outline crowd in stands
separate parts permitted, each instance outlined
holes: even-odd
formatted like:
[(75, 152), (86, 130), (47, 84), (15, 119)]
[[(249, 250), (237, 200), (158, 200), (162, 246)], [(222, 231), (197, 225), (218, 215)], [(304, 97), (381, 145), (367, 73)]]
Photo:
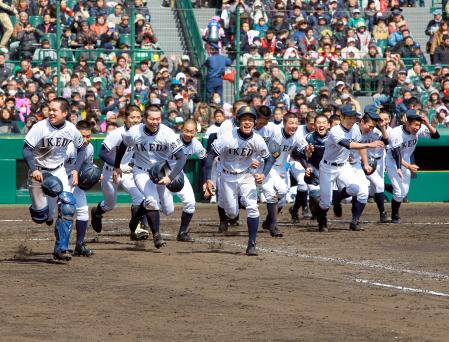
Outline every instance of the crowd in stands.
[[(56, 18), (56, 6), (54, 1), (44, 0), (15, 0), (10, 4), (0, 1), (0, 19), (2, 30), (0, 42), (0, 106), (2, 113), (0, 120), (0, 133), (26, 133), (34, 123), (48, 116), (48, 102), (58, 94), (58, 87), (60, 94), (72, 102), (70, 119), (72, 123), (85, 118), (93, 123), (95, 133), (104, 133), (122, 124), (123, 111), (134, 93), (134, 103), (144, 107), (147, 103), (159, 104), (166, 109), (166, 123), (175, 128), (198, 111), (199, 97), (198, 93), (199, 71), (192, 66), (189, 55), (166, 55), (159, 49), (156, 36), (151, 25), (151, 15), (147, 6), (142, 0), (134, 0), (134, 23), (129, 23), (132, 17), (130, 1), (81, 0), (61, 1), (61, 18)], [(131, 26), (135, 26), (135, 53), (136, 66), (133, 80), (131, 73)], [(58, 85), (56, 42), (59, 38), (61, 45), (60, 85)], [(61, 37), (57, 36), (57, 20), (61, 22)]]
[[(426, 113), (434, 125), (440, 127), (449, 126), (448, 106), (449, 102), (449, 69), (445, 65), (449, 64), (449, 34), (447, 21), (443, 20), (441, 10), (436, 9), (425, 33), (429, 36), (429, 43), (425, 47), (416, 42), (410, 30), (410, 24), (404, 16), (402, 6), (416, 6), (415, 1), (383, 1), (331, 0), (327, 1), (311, 0), (307, 2), (300, 0), (283, 1), (245, 0), (228, 1), (224, 0), (220, 17), (212, 17), (208, 26), (203, 31), (206, 49), (210, 55), (209, 60), (215, 61), (217, 55), (227, 54), (234, 64), (239, 64), (242, 70), (240, 80), (235, 80), (242, 96), (250, 101), (256, 97), (255, 103), (268, 104), (273, 111), (295, 111), (304, 119), (309, 112), (325, 112), (332, 116), (340, 105), (351, 102), (360, 110), (360, 105), (357, 99), (358, 95), (373, 96), (376, 106), (386, 108), (398, 118), (408, 109), (415, 108)], [(239, 39), (237, 43), (237, 10), (240, 14)], [(222, 61), (221, 68), (225, 74), (230, 62)], [(236, 60), (238, 47), (240, 51), (240, 60)], [(215, 28), (219, 22), (219, 31)]]
[[(415, 6), (415, 2), (336, 0), (320, 1), (282, 0), (223, 0), (221, 14), (213, 17), (202, 33), (209, 56), (205, 64), (205, 74), (201, 66), (194, 66), (188, 55), (166, 55), (158, 47), (158, 39), (151, 26), (151, 14), (143, 0), (134, 0), (136, 10), (134, 23), (130, 23), (130, 2), (97, 0), (61, 1), (61, 18), (56, 18), (55, 2), (47, 0), (14, 0), (11, 4), (0, 1), (0, 20), (2, 28), (0, 43), (0, 133), (26, 133), (33, 124), (49, 115), (47, 103), (59, 93), (72, 102), (70, 121), (86, 119), (92, 122), (96, 133), (105, 133), (122, 124), (123, 111), (134, 93), (134, 102), (142, 107), (150, 103), (164, 107), (164, 123), (177, 130), (187, 118), (194, 118), (201, 133), (214, 123), (216, 113), (231, 117), (231, 103), (226, 103), (223, 93), (223, 78), (234, 81), (244, 99), (255, 105), (268, 104), (277, 118), (288, 111), (296, 112), (304, 121), (309, 113), (335, 114), (339, 105), (352, 103), (361, 111), (357, 95), (371, 95), (377, 107), (385, 107), (398, 116), (409, 108), (418, 108), (427, 114), (436, 128), (449, 125), (449, 30), (440, 10), (436, 10), (425, 32), (429, 37), (429, 43), (424, 48), (415, 41), (400, 7)], [(240, 61), (236, 60), (236, 12), (240, 10)], [(62, 53), (59, 86), (56, 65), (57, 56), (55, 48), (57, 38), (64, 49)], [(131, 43), (137, 46), (135, 76), (131, 79)], [(241, 65), (241, 78), (235, 81), (235, 64)], [(135, 25), (136, 41), (130, 42), (131, 25)], [(61, 22), (61, 37), (57, 37), (56, 20)], [(202, 89), (202, 76), (206, 81), (206, 89)], [(202, 102), (203, 92), (207, 94)]]

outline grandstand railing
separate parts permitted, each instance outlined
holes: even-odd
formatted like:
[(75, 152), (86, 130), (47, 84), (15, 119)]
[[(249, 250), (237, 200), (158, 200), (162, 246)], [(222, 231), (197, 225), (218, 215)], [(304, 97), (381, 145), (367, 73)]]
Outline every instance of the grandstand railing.
[(193, 64), (200, 70), (202, 76), (201, 83), (201, 92), (203, 100), (205, 99), (205, 81), (204, 76), (206, 73), (205, 62), (207, 58), (207, 54), (204, 45), (193, 11), (191, 0), (175, 0), (174, 5), (176, 10), (175, 12), (179, 19), (188, 48), (190, 52)]
[[(375, 77), (368, 76), (364, 65), (365, 63), (378, 61), (385, 62), (386, 58), (337, 58), (337, 64), (340, 64), (345, 61), (350, 63), (350, 70), (353, 74), (354, 80), (353, 84), (358, 84), (357, 89), (352, 89), (361, 96), (377, 92), (377, 83), (382, 75), (382, 70), (377, 70), (378, 75)], [(285, 76), (286, 80), (289, 80), (291, 76), (290, 72), (294, 68), (302, 71), (306, 62), (311, 60), (308, 58), (296, 58), (286, 59), (273, 57), (272, 61), (278, 66)], [(416, 58), (401, 58), (400, 60), (405, 68), (410, 69), (414, 61), (419, 60)], [(320, 82), (316, 80), (310, 80), (309, 82), (313, 84), (318, 92), (321, 87), (325, 86), (325, 82)], [(426, 64), (420, 64), (430, 72), (434, 71), (436, 65)], [(254, 58), (255, 65), (263, 65), (264, 58)], [(323, 70), (328, 69), (329, 65), (325, 64), (321, 65), (315, 63), (315, 67), (319, 68)], [(263, 66), (256, 66), (256, 70), (262, 74), (265, 70)], [(236, 68), (242, 70), (247, 67), (241, 63), (234, 66)], [(242, 92), (239, 85), (236, 90), (237, 91)], [(411, 81), (417, 81), (415, 79)]]

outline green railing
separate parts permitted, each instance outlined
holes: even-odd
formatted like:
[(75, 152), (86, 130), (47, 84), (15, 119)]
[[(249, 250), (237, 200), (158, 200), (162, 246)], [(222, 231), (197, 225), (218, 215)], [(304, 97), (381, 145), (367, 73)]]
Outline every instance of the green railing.
[(430, 12), (432, 12), (437, 9), (441, 9), (443, 13), (443, 17), (446, 18), (445, 12), (443, 7), (443, 3), (442, 0), (432, 0), (430, 10)]
[(175, 8), (175, 12), (179, 19), (182, 28), (189, 52), (190, 52), (194, 66), (200, 70), (202, 76), (201, 83), (201, 93), (204, 101), (205, 97), (205, 81), (204, 76), (206, 73), (205, 66), (205, 62), (207, 58), (206, 50), (205, 50), (202, 38), (194, 14), (191, 0), (177, 0), (174, 2)]
[[(377, 76), (369, 76), (366, 70), (366, 64), (373, 62), (380, 62), (385, 66), (385, 58), (339, 58), (338, 61), (340, 63), (345, 61), (349, 63), (349, 69), (353, 76), (353, 90), (356, 94), (361, 96), (376, 93), (378, 82), (383, 74), (378, 64)], [(291, 78), (291, 70), (295, 68), (302, 72), (304, 71), (305, 63), (310, 60), (304, 58), (295, 58), (289, 59), (277, 58), (273, 58), (271, 66), (277, 65), (287, 81)], [(253, 58), (258, 72), (262, 74), (266, 71), (263, 66), (264, 60), (260, 58)], [(322, 87), (326, 85), (324, 81), (310, 79), (308, 83), (314, 85), (316, 93)], [(407, 70), (411, 68), (413, 63), (418, 58), (402, 58), (401, 60)], [(429, 72), (433, 72), (435, 68), (435, 65), (425, 64), (421, 63), (422, 67), (425, 67)], [(236, 75), (241, 74), (241, 72), (246, 66), (240, 63), (234, 67), (237, 69)], [(328, 64), (318, 65), (317, 63), (315, 66), (325, 71), (329, 66)], [(246, 90), (237, 88), (236, 91), (244, 92)], [(416, 82), (416, 79), (411, 80)]]

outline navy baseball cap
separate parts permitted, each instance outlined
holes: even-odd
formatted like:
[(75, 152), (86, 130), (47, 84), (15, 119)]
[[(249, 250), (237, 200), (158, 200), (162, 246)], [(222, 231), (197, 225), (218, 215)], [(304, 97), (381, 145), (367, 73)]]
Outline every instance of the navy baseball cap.
[(402, 74), (407, 74), (407, 72), (408, 74), (407, 69), (403, 68), (399, 70), (399, 74), (404, 73)]
[(371, 104), (364, 107), (364, 113), (369, 116), (372, 120), (378, 120), (379, 118), (378, 111), (377, 107), (373, 104)]
[(418, 113), (416, 110), (412, 109), (406, 111), (406, 116), (407, 120), (422, 120), (422, 118)]
[(341, 110), (342, 115), (347, 116), (356, 116), (357, 114), (356, 107), (352, 104), (345, 104), (340, 107), (340, 112)]

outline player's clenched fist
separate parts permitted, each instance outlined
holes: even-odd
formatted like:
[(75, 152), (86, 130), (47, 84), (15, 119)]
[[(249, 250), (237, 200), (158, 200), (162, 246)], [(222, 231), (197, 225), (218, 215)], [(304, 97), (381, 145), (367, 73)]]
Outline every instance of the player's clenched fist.
[(264, 174), (260, 173), (256, 174), (255, 173), (254, 177), (257, 184), (261, 184), (264, 180), (265, 178)]
[(113, 174), (112, 175), (113, 181), (114, 183), (118, 183), (119, 180), (122, 175), (122, 172), (120, 168), (114, 168)]
[(213, 194), (214, 196), (214, 183), (211, 181), (213, 180), (207, 180), (203, 185), (203, 189), (204, 197), (206, 198), (210, 198)]
[(36, 171), (33, 171), (32, 175), (31, 175), (33, 179), (34, 179), (39, 182), (42, 182), (43, 180), (42, 173), (38, 170), (34, 170)]

